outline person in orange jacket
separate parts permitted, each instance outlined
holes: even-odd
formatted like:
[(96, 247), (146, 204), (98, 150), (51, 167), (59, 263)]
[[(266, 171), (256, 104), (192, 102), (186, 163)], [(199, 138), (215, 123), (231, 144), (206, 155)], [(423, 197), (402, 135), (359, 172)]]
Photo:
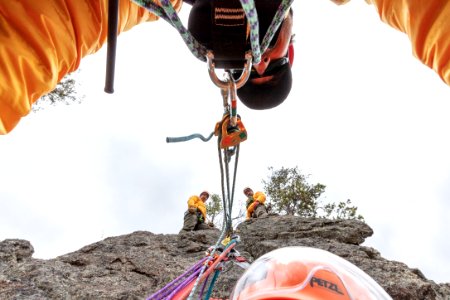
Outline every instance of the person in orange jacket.
[(200, 230), (209, 229), (213, 227), (212, 223), (207, 221), (207, 211), (205, 203), (209, 199), (209, 194), (207, 191), (203, 191), (199, 196), (195, 195), (191, 196), (188, 200), (187, 205), (188, 203), (188, 209), (184, 215), (184, 222), (183, 227), (180, 231), (193, 231)]
[(263, 192), (259, 191), (255, 193), (253, 191), (250, 187), (246, 187), (243, 192), (247, 196), (246, 205), (246, 218), (247, 220), (253, 218), (263, 218), (268, 216), (267, 210), (265, 204), (266, 199), (266, 195)]
[[(55, 88), (56, 84), (67, 74), (77, 69), (82, 58), (99, 50), (106, 41), (107, 27), (107, 0), (80, 0), (76, 1), (62, 0), (31, 1), (30, 0), (0, 1), (0, 134), (6, 134), (14, 128), (22, 117), (28, 114), (35, 101)], [(365, 0), (374, 5), (381, 19), (391, 26), (407, 34), (411, 42), (414, 55), (426, 65), (436, 71), (445, 83), (450, 85), (450, 2), (442, 0)], [(140, 23), (158, 18), (129, 0), (121, 0), (119, 10), (119, 33), (130, 29)], [(253, 109), (269, 108), (280, 103), (268, 104), (252, 103)], [(171, 0), (175, 9), (180, 11), (183, 0)], [(265, 59), (256, 68), (254, 73), (260, 73), (265, 66)], [(350, 0), (331, 0), (338, 4), (344, 4)], [(274, 47), (286, 48), (277, 42)], [(272, 57), (272, 60), (281, 61), (278, 57)], [(270, 48), (266, 52), (273, 54)], [(195, 5), (196, 1), (190, 0), (191, 3)], [(287, 31), (292, 26), (285, 26)], [(241, 94), (246, 89), (240, 88)], [(285, 42), (291, 41), (285, 38)]]
[[(82, 58), (99, 50), (106, 43), (108, 23), (108, 0), (53, 0), (37, 1), (15, 0), (15, 1), (0, 1), (0, 134), (6, 134), (14, 128), (22, 117), (28, 114), (33, 103), (46, 94), (52, 91), (63, 77), (77, 69)], [(252, 97), (253, 91), (278, 86), (286, 93), (280, 98), (279, 88), (269, 101), (282, 102), (289, 92), (291, 83), (290, 67), (287, 60), (279, 60), (287, 55), (287, 48), (291, 42), (292, 17), (287, 17), (281, 31), (287, 34), (280, 34), (281, 43), (276, 36), (273, 40), (275, 44), (264, 53), (264, 61), (257, 66), (258, 78), (254, 87), (252, 78), (245, 86), (250, 90), (246, 94), (252, 101), (259, 97)], [(118, 33), (128, 30), (143, 22), (156, 20), (158, 18), (130, 0), (120, 0)], [(210, 0), (203, 0), (204, 7), (200, 0), (185, 0), (184, 2), (193, 5), (190, 25), (195, 26), (192, 30), (202, 35), (211, 31), (211, 22), (210, 10), (206, 9)], [(263, 7), (259, 12), (261, 35), (265, 33), (276, 11), (275, 0), (257, 0), (255, 5)], [(284, 85), (268, 83), (276, 74), (280, 75), (281, 61), (288, 80), (283, 80)], [(183, 0), (170, 0), (176, 12), (181, 9)], [(269, 69), (269, 60), (278, 61)], [(262, 75), (266, 70), (270, 70), (270, 74)], [(216, 38), (221, 39), (220, 33)], [(197, 23), (201, 27), (195, 27)], [(246, 90), (242, 88), (239, 92)]]

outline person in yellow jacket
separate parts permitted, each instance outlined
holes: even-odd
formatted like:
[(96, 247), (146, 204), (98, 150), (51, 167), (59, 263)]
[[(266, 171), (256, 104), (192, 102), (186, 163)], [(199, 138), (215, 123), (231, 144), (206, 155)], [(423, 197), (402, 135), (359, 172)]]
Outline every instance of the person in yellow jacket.
[(184, 215), (184, 222), (183, 227), (180, 231), (191, 231), (209, 229), (213, 227), (211, 223), (207, 221), (207, 211), (205, 203), (209, 199), (209, 194), (207, 191), (203, 191), (199, 196), (195, 195), (191, 196), (188, 200), (187, 205), (188, 203), (188, 209)]
[(246, 187), (243, 192), (247, 196), (246, 205), (246, 218), (247, 220), (253, 218), (263, 218), (268, 216), (267, 210), (265, 204), (266, 199), (266, 195), (263, 192), (259, 191), (255, 193), (253, 191), (250, 187)]

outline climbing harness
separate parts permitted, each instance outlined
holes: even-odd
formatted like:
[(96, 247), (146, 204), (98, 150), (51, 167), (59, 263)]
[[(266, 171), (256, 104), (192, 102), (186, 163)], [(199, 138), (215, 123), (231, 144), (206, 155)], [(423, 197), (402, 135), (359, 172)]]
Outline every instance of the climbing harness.
[[(288, 11), (294, 0), (282, 0), (272, 21), (260, 45), (259, 40), (259, 25), (257, 12), (255, 6), (254, 0), (239, 0), (249, 23), (250, 31), (250, 41), (252, 57), (255, 64), (261, 62), (261, 55), (268, 47), (275, 33), (283, 21), (284, 17)], [(195, 39), (192, 35), (183, 25), (178, 15), (169, 0), (160, 0), (160, 4), (152, 0), (131, 0), (136, 4), (146, 9), (166, 21), (178, 31), (186, 45), (194, 56), (200, 60), (206, 62), (207, 49)], [(105, 86), (105, 92), (109, 93), (113, 93), (114, 89), (114, 71), (118, 26), (118, 18), (119, 0), (109, 0), (108, 5), (108, 35), (107, 58), (107, 64)]]

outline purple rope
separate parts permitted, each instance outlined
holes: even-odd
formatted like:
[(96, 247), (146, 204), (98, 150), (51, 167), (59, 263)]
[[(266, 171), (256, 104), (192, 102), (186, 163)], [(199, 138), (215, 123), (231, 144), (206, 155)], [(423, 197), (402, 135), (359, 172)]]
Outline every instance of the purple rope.
[[(190, 273), (197, 270), (206, 260), (209, 257), (205, 257), (202, 259), (181, 275), (179, 276), (171, 282), (157, 292), (148, 297), (147, 300), (158, 299), (162, 299), (161, 297), (167, 296), (166, 295), (166, 294), (172, 291), (171, 287), (177, 283), (181, 279), (186, 276)], [(171, 289), (170, 290), (170, 291), (167, 290)]]
[(173, 287), (169, 290), (164, 291), (164, 292), (161, 296), (161, 293), (157, 298), (153, 298), (151, 297), (146, 300), (155, 300), (170, 299), (182, 288), (186, 286), (189, 282), (193, 280), (194, 277), (198, 275), (200, 268), (199, 268), (192, 274), (187, 278), (176, 286)]
[(193, 281), (195, 277), (197, 277), (201, 270), (201, 268), (200, 268), (197, 270), (184, 281), (179, 285), (175, 288), (175, 289), (168, 297), (168, 299), (172, 299), (172, 297), (182, 289), (188, 285), (189, 283)]
[(208, 281), (209, 275), (208, 275), (204, 281), (199, 295), (201, 296), (199, 298), (201, 299), (205, 288)]

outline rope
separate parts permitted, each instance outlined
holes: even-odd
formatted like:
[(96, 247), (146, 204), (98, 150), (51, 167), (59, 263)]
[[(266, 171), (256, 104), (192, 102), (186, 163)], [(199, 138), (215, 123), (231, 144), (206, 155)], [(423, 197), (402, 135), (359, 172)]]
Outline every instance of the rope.
[(200, 270), (200, 268), (207, 259), (207, 257), (204, 257), (184, 273), (169, 283), (157, 292), (148, 297), (147, 300), (162, 299), (168, 295), (169, 294), (170, 294), (180, 286), (174, 287), (180, 281), (185, 277), (188, 276), (181, 284), (182, 284), (188, 280), (192, 275), (198, 273)]
[(181, 137), (166, 137), (166, 142), (168, 143), (183, 142), (191, 140), (195, 138), (198, 138), (205, 142), (209, 141), (211, 139), (214, 134), (214, 132), (213, 132), (206, 138), (200, 134), (192, 134), (187, 136)]
[(294, 0), (283, 0), (280, 5), (273, 19), (271, 24), (268, 29), (261, 44), (261, 52), (264, 53), (267, 49), (275, 33), (276, 32), (283, 21), (286, 14), (289, 10)]
[(243, 8), (249, 23), (250, 27), (250, 41), (252, 52), (253, 58), (253, 62), (256, 64), (261, 61), (261, 53), (264, 53), (267, 49), (276, 31), (283, 21), (286, 13), (289, 9), (294, 0), (282, 0), (278, 9), (263, 39), (261, 46), (260, 47), (259, 40), (259, 24), (257, 12), (255, 7), (254, 0), (240, 0), (242, 8)]
[[(191, 300), (195, 293), (198, 283), (205, 279), (204, 278), (204, 277), (209, 275), (214, 269), (217, 265), (219, 263), (224, 259), (225, 255), (229, 255), (228, 254), (236, 244), (236, 240), (232, 240), (226, 247), (222, 253), (221, 254), (209, 268), (205, 271), (206, 267), (206, 263), (199, 275), (189, 295), (188, 300)], [(179, 296), (183, 299), (184, 299), (186, 292), (183, 294)], [(218, 247), (216, 247), (209, 257), (211, 257), (217, 248)]]
[(209, 276), (209, 274), (204, 281), (201, 289), (199, 294), (199, 298), (201, 299), (206, 286), (208, 282)]
[(205, 300), (209, 300), (209, 299), (211, 296), (214, 284), (217, 279), (220, 272), (219, 270), (216, 270), (210, 284), (209, 288), (205, 297)]
[(256, 8), (253, 0), (240, 0), (243, 9), (245, 13), (249, 23), (250, 27), (250, 41), (254, 63), (259, 63), (261, 59), (261, 55), (259, 43), (259, 23)]
[(149, 11), (162, 18), (165, 20), (175, 28), (176, 28), (179, 33), (187, 46), (193, 55), (199, 59), (204, 62), (206, 61), (206, 48), (195, 39), (192, 35), (183, 25), (178, 15), (169, 0), (161, 0), (161, 7), (152, 0), (131, 0), (138, 5), (145, 8)]
[[(237, 165), (239, 154), (239, 145), (236, 146), (236, 153), (235, 164), (233, 180), (232, 190), (230, 194), (229, 181), (229, 170), (228, 166), (230, 159), (228, 149), (224, 149), (225, 163), (225, 179), (224, 176), (224, 170), (222, 156), (222, 150), (220, 144), (221, 133), (219, 133), (218, 144), (218, 149), (220, 165), (221, 173), (222, 197), (224, 212), (224, 218), (222, 224), (222, 229), (221, 234), (210, 256), (211, 257), (213, 256), (216, 250), (226, 234), (231, 235), (232, 231), (232, 220), (231, 216), (234, 193), (235, 187), (235, 183), (237, 172)], [(211, 260), (208, 260), (205, 265), (202, 269), (189, 295), (188, 300), (191, 300), (193, 296), (194, 296), (202, 275), (206, 269), (206, 265)], [(227, 245), (227, 248), (230, 247), (237, 242), (234, 240)], [(224, 184), (224, 180), (226, 183), (227, 189), (225, 189)], [(226, 195), (225, 191), (229, 191)]]
[[(250, 28), (250, 41), (254, 63), (259, 63), (261, 60), (261, 53), (264, 53), (267, 49), (276, 31), (283, 21), (284, 17), (294, 0), (282, 0), (282, 1), (266, 33), (260, 47), (259, 38), (259, 25), (257, 12), (255, 7), (254, 0), (240, 0), (243, 9), (247, 17)], [(192, 35), (183, 25), (178, 15), (169, 0), (160, 0), (161, 6), (152, 0), (132, 0), (133, 2), (160, 17), (176, 28), (187, 46), (193, 55), (200, 60), (204, 62), (206, 61), (206, 57), (207, 49), (195, 39)]]

